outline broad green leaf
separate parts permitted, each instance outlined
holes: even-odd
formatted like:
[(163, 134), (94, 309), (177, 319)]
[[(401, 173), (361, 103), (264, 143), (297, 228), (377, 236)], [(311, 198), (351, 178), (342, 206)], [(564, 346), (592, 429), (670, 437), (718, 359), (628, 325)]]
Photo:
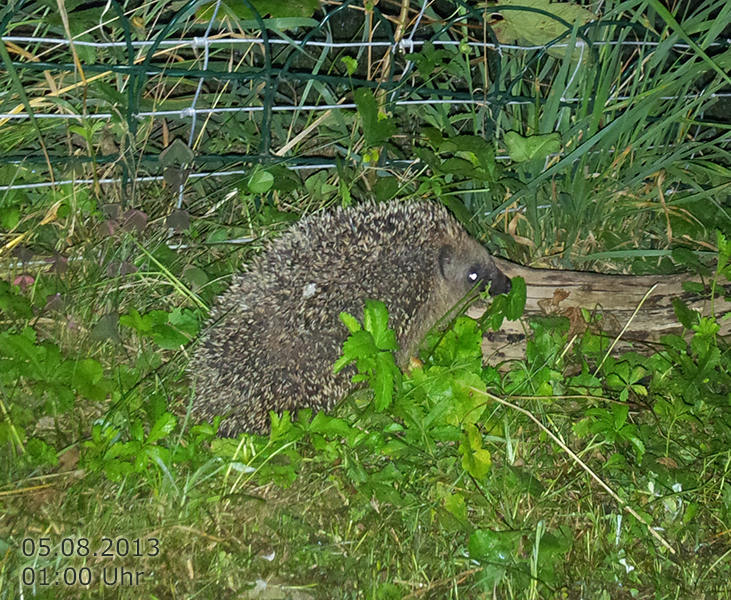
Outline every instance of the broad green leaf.
[(336, 418), (327, 415), (320, 410), (309, 425), (309, 431), (332, 437), (341, 438), (339, 437), (349, 438), (351, 434), (352, 430), (348, 423), (342, 419)]
[(265, 170), (256, 170), (251, 176), (248, 183), (249, 190), (253, 193), (258, 194), (264, 194), (272, 188), (274, 181), (274, 176), (269, 172)]
[(481, 530), (477, 529), (470, 536), (468, 547), (470, 558), (481, 562), (499, 564), (508, 564), (511, 562), (513, 553), (517, 551), (521, 536), (521, 532), (500, 532), (488, 530)]
[(462, 495), (457, 493), (458, 494), (452, 494), (445, 498), (444, 503), (445, 509), (461, 522), (466, 522), (467, 518), (467, 506)]
[[(491, 27), (501, 44), (513, 44), (518, 43), (541, 46), (545, 45), (568, 31), (566, 27), (559, 19), (563, 20), (572, 28), (577, 21), (582, 25), (597, 20), (597, 16), (590, 11), (576, 4), (565, 2), (558, 3), (547, 0), (501, 0), (495, 5), (490, 7), (491, 12), (500, 14), (503, 19), (490, 22)], [(506, 7), (511, 7), (531, 9), (536, 10), (500, 10)], [(557, 56), (562, 59), (566, 52), (561, 49)]]
[(169, 323), (173, 325), (182, 332), (194, 337), (197, 335), (200, 324), (193, 311), (189, 309), (182, 309), (177, 306), (169, 315)]
[(170, 325), (164, 324), (158, 324), (153, 327), (152, 334), (153, 341), (163, 349), (178, 349), (182, 346), (186, 345), (190, 340), (186, 336)]
[(474, 425), (470, 424), (465, 427), (465, 436), (460, 444), (459, 450), (462, 455), (462, 468), (478, 480), (482, 480), (487, 474), (491, 467), (491, 457), (490, 452), (482, 447), (482, 440), (480, 432)]
[(176, 138), (167, 148), (160, 153), (159, 159), (161, 164), (165, 167), (170, 167), (188, 165), (194, 161), (195, 155), (193, 151), (181, 139)]
[(561, 146), (561, 138), (560, 134), (555, 132), (550, 134), (536, 135), (525, 137), (514, 131), (509, 131), (505, 133), (504, 138), (510, 158), (516, 162), (526, 162), (537, 158), (544, 159), (551, 154), (559, 153)]

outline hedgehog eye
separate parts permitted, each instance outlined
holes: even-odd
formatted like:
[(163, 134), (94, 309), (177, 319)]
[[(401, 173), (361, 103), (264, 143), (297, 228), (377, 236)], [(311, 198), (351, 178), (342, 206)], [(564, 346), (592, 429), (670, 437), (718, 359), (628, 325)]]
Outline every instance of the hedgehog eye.
[(471, 271), (468, 275), (468, 279), (472, 282), (474, 283), (475, 282), (478, 280), (478, 273), (475, 271)]

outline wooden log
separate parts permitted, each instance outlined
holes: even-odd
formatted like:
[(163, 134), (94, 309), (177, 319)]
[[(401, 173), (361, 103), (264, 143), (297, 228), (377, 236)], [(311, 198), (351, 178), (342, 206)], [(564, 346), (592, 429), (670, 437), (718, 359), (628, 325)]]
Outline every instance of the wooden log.
[[(699, 278), (690, 274), (639, 276), (604, 274), (562, 270), (536, 269), (521, 266), (495, 257), (496, 265), (510, 277), (520, 276), (526, 280), (527, 294), (525, 314), (520, 321), (504, 323), (500, 331), (487, 333), (483, 341), (483, 356), (492, 364), (506, 360), (525, 358), (526, 338), (530, 331), (526, 320), (534, 316), (564, 316), (570, 320), (569, 341), (575, 335), (582, 335), (587, 328), (603, 332), (612, 337), (622, 336), (612, 353), (620, 354), (630, 349), (641, 351), (660, 341), (661, 335), (672, 334), (691, 336), (677, 320), (672, 304), (672, 298), (681, 298), (689, 308), (697, 311), (703, 316), (711, 316), (711, 300), (683, 290), (682, 283), (688, 281), (700, 282)], [(716, 318), (731, 312), (731, 303), (717, 297), (713, 306)], [(729, 335), (731, 331), (731, 319), (722, 320), (720, 335)], [(484, 312), (484, 308), (474, 307), (467, 312), (476, 319)], [(650, 289), (648, 297), (641, 302)], [(588, 310), (589, 320), (585, 318)]]

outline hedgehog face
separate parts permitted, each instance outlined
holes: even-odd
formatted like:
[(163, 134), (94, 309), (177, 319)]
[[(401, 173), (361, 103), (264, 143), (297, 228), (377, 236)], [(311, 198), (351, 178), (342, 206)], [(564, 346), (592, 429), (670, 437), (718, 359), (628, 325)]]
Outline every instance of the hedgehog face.
[(510, 279), (496, 267), (490, 256), (484, 248), (472, 240), (468, 240), (464, 248), (456, 249), (449, 245), (445, 245), (440, 249), (438, 260), (440, 273), (449, 289), (462, 296), (467, 295), (471, 290), (484, 291), (490, 285), (489, 294), (495, 295), (509, 292), (511, 287)]
[(489, 282), (490, 286), (489, 292), (491, 296), (510, 292), (511, 286), (511, 282), (509, 278), (497, 268), (491, 259), (488, 263), (484, 262), (472, 264), (466, 271), (467, 286), (468, 284), (472, 290), (476, 285), (479, 292), (485, 291)]

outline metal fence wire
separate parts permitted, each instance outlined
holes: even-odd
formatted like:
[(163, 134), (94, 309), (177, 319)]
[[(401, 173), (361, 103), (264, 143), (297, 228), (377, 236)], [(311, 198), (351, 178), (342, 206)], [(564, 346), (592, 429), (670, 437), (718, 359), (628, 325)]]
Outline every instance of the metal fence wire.
[[(313, 16), (276, 18), (258, 13), (247, 0), (240, 1), (250, 16), (233, 14), (228, 3), (195, 0), (151, 5), (109, 3), (85, 10), (83, 3), (67, 3), (63, 12), (53, 3), (11, 1), (2, 12), (0, 27), (2, 46), (0, 112), (0, 193), (29, 192), (65, 185), (113, 185), (124, 198), (146, 182), (162, 182), (170, 166), (160, 155), (178, 138), (192, 151), (189, 157), (177, 155), (178, 179), (167, 176), (179, 189), (179, 206), (193, 181), (205, 181), (213, 188), (219, 177), (247, 177), (254, 165), (280, 166), (291, 170), (337, 168), (338, 163), (362, 163), (365, 148), (353, 142), (354, 89), (373, 89), (381, 113), (399, 116), (401, 151), (382, 154), (379, 167), (400, 170), (412, 168), (419, 159), (409, 152), (410, 140), (423, 126), (435, 126), (492, 139), (515, 123), (535, 122), (548, 102), (556, 104), (564, 116), (550, 126), (555, 130), (570, 127), (576, 111), (588, 102), (604, 101), (607, 115), (626, 108), (642, 69), (675, 68), (652, 64), (659, 48), (677, 57), (692, 52), (694, 42), (679, 36), (663, 37), (640, 21), (609, 14), (578, 25), (537, 8), (509, 6), (559, 25), (556, 37), (541, 44), (501, 43), (495, 27), (516, 15), (508, 10), (463, 2), (415, 0), (400, 7), (348, 0), (323, 3)], [(707, 68), (699, 69), (696, 87), (668, 89), (667, 106), (692, 105), (729, 95), (724, 83)], [(599, 100), (587, 95), (586, 79), (598, 80), (612, 69), (611, 96)], [(729, 49), (720, 28), (717, 39), (703, 46), (710, 56)]]

